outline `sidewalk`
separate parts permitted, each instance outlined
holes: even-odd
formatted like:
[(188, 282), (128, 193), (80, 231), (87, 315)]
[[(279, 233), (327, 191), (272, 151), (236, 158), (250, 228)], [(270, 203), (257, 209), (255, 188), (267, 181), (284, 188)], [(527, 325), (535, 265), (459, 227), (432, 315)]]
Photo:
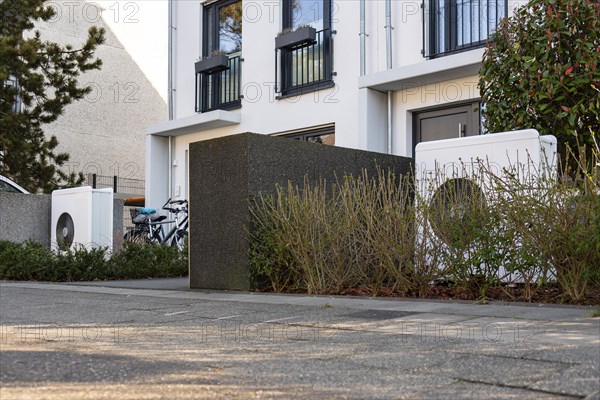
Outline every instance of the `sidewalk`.
[(514, 304), (476, 305), (460, 302), (198, 291), (187, 289), (187, 279), (154, 280), (65, 284), (22, 283), (0, 283), (0, 399), (48, 397), (58, 399), (81, 398), (284, 398), (408, 398), (412, 399), (497, 398), (574, 398), (600, 398), (600, 319), (589, 318), (591, 307)]

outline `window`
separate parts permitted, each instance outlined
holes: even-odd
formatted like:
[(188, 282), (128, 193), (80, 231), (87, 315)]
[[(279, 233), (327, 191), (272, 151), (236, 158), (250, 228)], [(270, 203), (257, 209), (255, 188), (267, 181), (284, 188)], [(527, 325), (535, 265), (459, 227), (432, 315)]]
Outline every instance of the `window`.
[(18, 190), (13, 186), (6, 182), (2, 181), (0, 181), (0, 192), (20, 193), (22, 193)]
[(196, 112), (204, 112), (216, 109), (230, 109), (240, 107), (241, 103), (240, 99), (242, 39), (242, 0), (225, 0), (205, 5), (203, 15), (203, 60), (226, 56), (226, 61), (223, 68), (214, 68), (208, 71), (201, 71), (196, 73)]
[(333, 58), (331, 16), (332, 4), (331, 0), (283, 0), (283, 30), (282, 34), (291, 33), (299, 28), (308, 27), (313, 28), (316, 32), (315, 39), (309, 42), (304, 42), (294, 46), (278, 49), (277, 57), (280, 62), (280, 84), (277, 91), (284, 95), (294, 95), (333, 86), (332, 78), (333, 74), (332, 63)]
[(12, 107), (12, 112), (17, 113), (21, 111), (21, 98), (18, 93), (20, 89), (18, 83), (18, 82), (15, 78), (11, 76), (8, 80), (3, 83), (4, 87), (13, 89), (15, 91), (15, 95), (14, 100)]
[(0, 175), (0, 192), (22, 193), (27, 194), (28, 192), (17, 184), (11, 180), (5, 177)]
[(508, 0), (427, 0), (427, 7), (426, 12), (428, 28), (424, 32), (424, 41), (426, 45), (425, 56), (432, 58), (451, 53), (458, 52), (484, 46), (487, 38), (495, 29), (501, 18), (506, 17), (508, 9)]
[(222, 52), (229, 55), (232, 54), (240, 55), (242, 48), (242, 0), (226, 0), (211, 4), (205, 7), (204, 17), (203, 56), (208, 56), (215, 52)]
[(291, 134), (285, 135), (285, 137), (292, 139), (314, 143), (317, 143), (329, 145), (335, 145), (335, 130), (334, 126), (328, 126), (326, 127), (318, 128), (299, 132)]

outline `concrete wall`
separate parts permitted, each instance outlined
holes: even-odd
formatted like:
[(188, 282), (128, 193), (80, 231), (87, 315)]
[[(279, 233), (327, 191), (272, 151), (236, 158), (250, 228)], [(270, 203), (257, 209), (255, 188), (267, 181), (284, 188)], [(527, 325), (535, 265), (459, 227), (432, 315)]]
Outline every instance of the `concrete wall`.
[(114, 199), (113, 206), (113, 252), (117, 252), (122, 249), (123, 243), (124, 230), (123, 225), (123, 219), (124, 203), (122, 199)]
[(359, 175), (363, 169), (367, 169), (372, 177), (376, 172), (376, 165), (386, 168), (392, 168), (399, 174), (409, 172), (413, 161), (407, 158), (298, 141), (290, 139), (246, 133), (243, 134), (194, 143), (190, 147), (190, 284), (191, 288), (247, 290), (251, 288), (248, 257), (248, 245), (246, 227), (249, 220), (249, 199), (262, 193), (274, 193), (276, 183), (286, 185), (289, 180), (301, 186), (306, 175), (314, 182), (319, 176), (331, 183), (347, 174)]
[(15, 242), (22, 242), (30, 240), (41, 243), (48, 247), (50, 246), (50, 228), (51, 206), (51, 195), (38, 195), (0, 192), (0, 240), (9, 240)]
[[(43, 244), (47, 247), (51, 247), (51, 229), (52, 195), (45, 195), (12, 193), (0, 192), (0, 240), (9, 240), (15, 242), (24, 242), (30, 240)], [(113, 252), (120, 250), (123, 244), (123, 200), (115, 199), (113, 207)]]

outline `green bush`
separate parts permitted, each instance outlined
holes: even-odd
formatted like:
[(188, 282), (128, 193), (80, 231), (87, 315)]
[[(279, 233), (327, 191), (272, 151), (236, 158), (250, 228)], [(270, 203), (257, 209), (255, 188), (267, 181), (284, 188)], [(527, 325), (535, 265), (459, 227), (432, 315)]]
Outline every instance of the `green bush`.
[(294, 269), (293, 259), (290, 250), (289, 242), (285, 236), (285, 231), (281, 225), (281, 213), (279, 213), (273, 197), (261, 197), (256, 204), (260, 204), (262, 206), (250, 208), (254, 224), (249, 230), (251, 238), (249, 255), (252, 272), (251, 276), (253, 286), (258, 289), (264, 289), (269, 285), (274, 292), (281, 292), (300, 286), (295, 280), (299, 278), (299, 272)]
[(54, 261), (52, 253), (42, 245), (33, 242), (29, 242), (21, 244), (8, 241), (0, 241), (0, 276), (3, 279), (26, 280), (34, 279), (35, 276), (44, 274), (51, 269)]
[(600, 70), (598, 66), (600, 59), (598, 48), (600, 41), (600, 2), (590, 0), (530, 0), (527, 4), (520, 7), (511, 15), (501, 21), (497, 29), (490, 36), (482, 61), (479, 83), (482, 101), (487, 106), (482, 110), (489, 133), (526, 128), (534, 128), (541, 132), (551, 133), (557, 137), (563, 154), (563, 143), (573, 147), (581, 145), (594, 146), (594, 133), (600, 132)]
[(0, 279), (11, 280), (26, 280), (62, 282), (119, 279), (132, 279), (170, 277), (187, 275), (187, 251), (179, 252), (175, 247), (155, 245), (149, 245), (127, 244), (120, 252), (109, 255), (105, 248), (99, 248), (89, 249), (82, 247), (66, 252), (54, 252), (35, 242), (15, 243), (8, 241), (0, 241)]
[(174, 246), (151, 245), (131, 243), (126, 245), (121, 251), (113, 255), (110, 261), (110, 274), (113, 279), (144, 278), (179, 276), (187, 275), (188, 271), (187, 254), (187, 249), (181, 252)]
[(49, 267), (37, 275), (32, 279), (46, 281), (76, 281), (99, 280), (112, 278), (109, 273), (109, 265), (106, 259), (107, 255), (106, 250), (102, 248), (94, 249), (88, 249), (84, 247), (80, 247), (75, 250), (63, 253), (50, 253), (50, 256), (53, 261)]

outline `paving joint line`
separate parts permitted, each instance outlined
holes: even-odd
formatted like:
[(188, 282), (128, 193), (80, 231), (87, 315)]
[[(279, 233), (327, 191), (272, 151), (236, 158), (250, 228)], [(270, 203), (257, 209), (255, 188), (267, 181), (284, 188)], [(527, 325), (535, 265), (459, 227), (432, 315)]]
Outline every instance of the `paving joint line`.
[(531, 392), (547, 394), (555, 395), (560, 396), (568, 396), (580, 399), (584, 399), (585, 395), (574, 394), (568, 393), (563, 393), (541, 389), (537, 389), (527, 386), (517, 385), (513, 385), (501, 383), (492, 383), (473, 379), (463, 378), (458, 377), (457, 380), (468, 383), (481, 384), (498, 387), (507, 388), (526, 390)]
[(549, 360), (535, 359), (529, 358), (525, 355), (518, 357), (508, 355), (498, 354), (497, 355), (493, 354), (483, 354), (460, 351), (454, 353), (464, 355), (471, 356), (490, 357), (517, 360), (532, 361), (545, 363), (556, 364), (564, 364), (567, 369), (574, 366), (582, 365), (580, 363), (576, 363), (570, 362)]

